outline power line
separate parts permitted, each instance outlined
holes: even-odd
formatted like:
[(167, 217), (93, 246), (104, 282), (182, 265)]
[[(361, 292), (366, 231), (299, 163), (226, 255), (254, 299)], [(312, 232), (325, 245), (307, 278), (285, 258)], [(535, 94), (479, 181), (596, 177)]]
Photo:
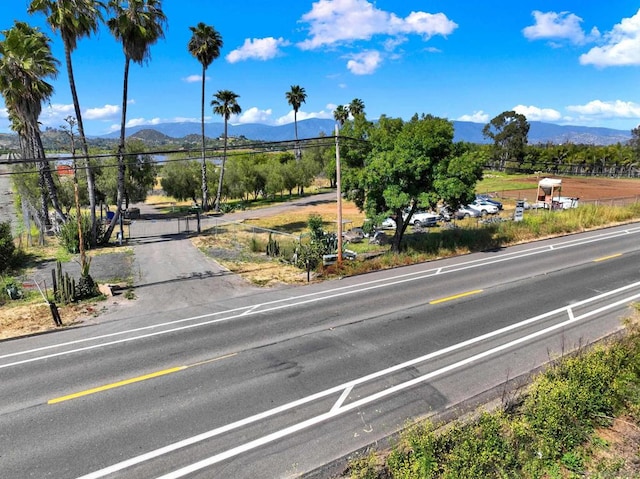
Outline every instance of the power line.
[[(227, 146), (227, 156), (239, 156), (247, 154), (285, 152), (296, 148), (307, 149), (322, 147), (335, 147), (335, 137), (320, 136), (298, 140), (288, 140), (268, 142), (257, 142), (245, 144)], [(175, 154), (186, 154), (186, 158), (177, 158), (153, 161), (152, 164), (159, 164), (174, 161), (189, 161), (202, 159), (202, 149), (166, 149), (124, 153), (124, 157), (137, 157), (142, 155), (153, 156), (163, 156)], [(44, 159), (38, 158), (24, 158), (0, 160), (0, 166), (5, 165), (10, 166), (35, 164), (43, 162), (68, 162), (74, 157), (66, 156), (49, 156)], [(87, 156), (81, 155), (76, 155), (75, 160), (100, 160), (117, 157), (119, 153), (100, 153)], [(223, 155), (224, 147), (207, 147), (204, 152), (207, 159), (214, 159)], [(119, 165), (78, 165), (78, 169), (99, 168), (108, 168), (115, 167)], [(340, 141), (344, 141), (367, 144), (367, 141), (350, 137), (339, 136)], [(0, 176), (19, 174), (30, 174), (34, 171), (12, 171), (0, 173)], [(56, 170), (49, 168), (47, 170), (52, 172)]]

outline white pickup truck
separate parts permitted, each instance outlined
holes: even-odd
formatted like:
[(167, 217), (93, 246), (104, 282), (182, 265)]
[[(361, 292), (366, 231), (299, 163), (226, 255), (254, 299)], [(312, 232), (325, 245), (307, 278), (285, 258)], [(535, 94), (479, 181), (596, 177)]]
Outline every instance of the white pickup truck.
[[(430, 212), (421, 211), (417, 211), (408, 220), (409, 224), (415, 227), (432, 227), (437, 225), (438, 215)], [(404, 218), (406, 222), (407, 216), (405, 213)]]

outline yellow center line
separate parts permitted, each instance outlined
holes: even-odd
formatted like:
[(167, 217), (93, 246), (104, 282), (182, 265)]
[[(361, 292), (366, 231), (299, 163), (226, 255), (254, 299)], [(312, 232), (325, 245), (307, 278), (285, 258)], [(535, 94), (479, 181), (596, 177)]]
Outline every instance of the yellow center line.
[(213, 362), (235, 356), (237, 353), (230, 354), (185, 366), (181, 366), (167, 369), (148, 374), (133, 378), (105, 385), (71, 394), (52, 399), (46, 402), (50, 405), (105, 391), (151, 379), (156, 378), (178, 372), (193, 367)]
[(472, 295), (480, 293), (484, 291), (480, 289), (481, 290), (476, 290), (463, 293), (435, 300), (429, 302), (429, 304), (433, 305), (453, 300)]
[(603, 257), (593, 260), (595, 262), (599, 262), (604, 261), (622, 256), (622, 254), (620, 253), (612, 255)]

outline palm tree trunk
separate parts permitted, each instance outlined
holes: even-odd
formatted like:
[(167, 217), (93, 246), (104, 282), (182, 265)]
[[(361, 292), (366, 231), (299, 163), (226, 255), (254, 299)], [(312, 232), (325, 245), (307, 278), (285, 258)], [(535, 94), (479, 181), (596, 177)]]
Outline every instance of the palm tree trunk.
[(124, 159), (126, 130), (126, 114), (128, 91), (128, 77), (130, 62), (130, 58), (126, 56), (125, 63), (123, 85), (123, 94), (121, 119), (120, 138), (118, 149), (118, 170), (117, 181), (116, 210), (113, 218), (110, 223), (104, 236), (102, 242), (106, 244), (109, 240), (117, 223), (120, 219), (121, 211), (121, 206), (124, 200), (125, 191), (125, 173), (126, 167)]
[(89, 159), (88, 145), (85, 136), (81, 112), (74, 76), (71, 58), (71, 51), (67, 42), (65, 40), (64, 45), (67, 70), (77, 123), (79, 136), (80, 136), (83, 156), (83, 165), (86, 169), (88, 194), (90, 207), (91, 231), (90, 244), (95, 245), (97, 241), (96, 199), (95, 192), (95, 175)]
[(204, 119), (205, 117), (205, 77), (206, 69), (203, 63), (202, 74), (201, 99), (201, 131), (202, 153), (202, 211), (208, 211), (208, 196), (207, 173), (206, 156), (205, 133)]
[(60, 206), (57, 194), (57, 189), (54, 182), (50, 164), (46, 157), (39, 130), (37, 119), (34, 124), (29, 124), (27, 127), (34, 146), (35, 157), (40, 159), (40, 170), (53, 208), (58, 218), (64, 222), (67, 218)]
[(224, 132), (223, 157), (220, 173), (218, 187), (215, 204), (215, 211), (218, 212), (220, 211), (221, 194), (222, 190), (224, 173), (227, 154), (227, 142), (228, 120), (225, 115)]

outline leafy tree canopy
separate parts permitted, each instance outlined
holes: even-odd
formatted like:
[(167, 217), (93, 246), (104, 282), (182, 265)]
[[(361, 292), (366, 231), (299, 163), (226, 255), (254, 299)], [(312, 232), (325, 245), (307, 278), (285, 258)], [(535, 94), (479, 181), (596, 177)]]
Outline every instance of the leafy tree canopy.
[(412, 214), (419, 208), (433, 208), (443, 199), (456, 204), (467, 200), (473, 193), (476, 183), (481, 177), (483, 160), (468, 152), (459, 156), (454, 156), (453, 134), (453, 124), (449, 121), (429, 115), (415, 115), (410, 121), (381, 117), (378, 123), (369, 129), (369, 139), (371, 150), (366, 156), (363, 167), (345, 168), (345, 189), (352, 200), (373, 219), (391, 215), (396, 219), (397, 226), (392, 243), (392, 251), (400, 251), (402, 238), (407, 226), (403, 213), (408, 210)]
[(530, 126), (525, 116), (514, 111), (505, 111), (491, 120), (483, 129), (483, 135), (494, 141), (494, 156), (500, 160), (500, 169), (504, 168), (507, 161), (514, 161), (519, 164), (523, 162), (526, 147), (528, 140), (528, 134)]

